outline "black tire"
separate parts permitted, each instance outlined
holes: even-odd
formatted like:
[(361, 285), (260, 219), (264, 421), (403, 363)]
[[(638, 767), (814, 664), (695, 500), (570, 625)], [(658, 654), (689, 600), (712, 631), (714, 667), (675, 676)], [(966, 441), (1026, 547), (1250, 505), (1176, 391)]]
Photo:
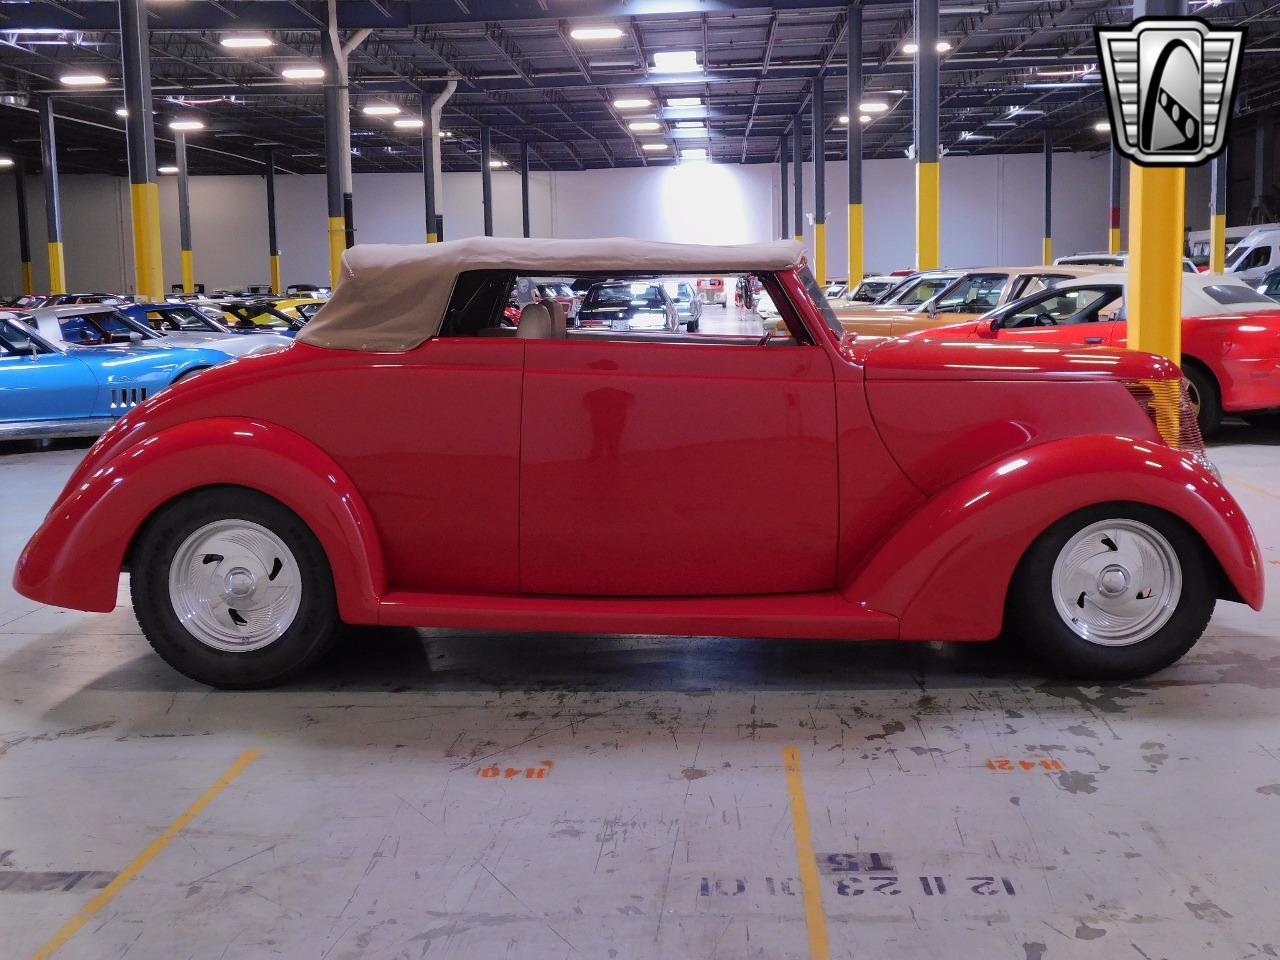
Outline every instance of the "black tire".
[(1206, 438), (1217, 432), (1221, 424), (1223, 413), (1220, 390), (1213, 376), (1195, 364), (1190, 363), (1183, 365), (1183, 373), (1187, 383), (1188, 392), (1197, 409), (1197, 418), (1201, 433)]
[[(1006, 612), (1006, 629), (1056, 673), (1087, 680), (1120, 680), (1140, 678), (1171, 665), (1188, 652), (1204, 632), (1216, 603), (1216, 571), (1211, 567), (1201, 540), (1182, 521), (1160, 510), (1136, 503), (1107, 503), (1079, 510), (1054, 524), (1035, 541), (1021, 561), (1011, 583)], [(1052, 574), (1059, 554), (1074, 535), (1092, 523), (1112, 520), (1135, 520), (1152, 528), (1164, 537), (1173, 550), (1181, 569), (1182, 588), (1172, 615), (1154, 634), (1126, 646), (1110, 646), (1084, 639), (1069, 626), (1053, 602)]]
[(696, 333), (699, 328), (699, 319), (692, 319), (688, 321), (686, 328), (689, 333)]
[[(132, 603), (142, 631), (156, 652), (173, 668), (194, 680), (224, 689), (252, 689), (274, 686), (305, 669), (324, 653), (337, 632), (339, 621), (331, 571), (325, 553), (314, 535), (296, 514), (265, 494), (239, 487), (216, 487), (192, 493), (166, 505), (148, 520), (135, 542), (130, 561)], [(228, 519), (246, 520), (265, 528), (283, 541), (294, 556), (300, 577), (301, 601), (293, 620), (280, 636), (257, 650), (228, 652), (203, 643), (178, 620), (169, 591), (169, 570), (180, 547), (194, 531), (212, 522)]]

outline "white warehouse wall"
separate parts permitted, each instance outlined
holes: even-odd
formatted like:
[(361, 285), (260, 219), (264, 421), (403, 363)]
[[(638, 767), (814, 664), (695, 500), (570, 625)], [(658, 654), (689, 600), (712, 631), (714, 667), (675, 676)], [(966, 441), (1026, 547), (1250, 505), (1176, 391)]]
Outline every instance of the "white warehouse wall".
[[(636, 168), (536, 173), (530, 179), (533, 236), (577, 238), (620, 235), (660, 240), (723, 243), (765, 240), (783, 234), (779, 208), (780, 172), (777, 165), (685, 164)], [(1040, 260), (1043, 158), (1031, 155), (951, 157), (942, 162), (942, 262), (954, 265), (1029, 264)], [(216, 176), (191, 179), (193, 235), (197, 279), (213, 287), (267, 282), (268, 273), (264, 180), (261, 176)], [(64, 237), (69, 288), (76, 290), (131, 290), (133, 277), (127, 184), (123, 179), (90, 175), (62, 176)], [(872, 160), (863, 163), (867, 268), (887, 271), (913, 263), (914, 184), (912, 163), (904, 158)], [(1055, 252), (1105, 248), (1108, 199), (1108, 157), (1061, 153), (1054, 156)], [(324, 282), (327, 272), (325, 177), (278, 174), (277, 196), (284, 282)], [(354, 192), (358, 242), (414, 243), (424, 239), (422, 177), (406, 174), (356, 174)], [(479, 173), (450, 173), (443, 176), (445, 231), (450, 239), (482, 233)], [(826, 196), (829, 276), (844, 276), (847, 255), (847, 169), (844, 162), (826, 162)], [(14, 191), (10, 177), (0, 177), (0, 292), (20, 290)], [(494, 172), (495, 230), (499, 235), (518, 236), (521, 229), (519, 177), (512, 171)], [(167, 283), (180, 279), (175, 177), (162, 177), (160, 193)], [(41, 177), (26, 178), (37, 289), (48, 289)], [(1207, 188), (1197, 169), (1188, 178), (1188, 227), (1198, 229), (1207, 222)], [(813, 210), (812, 164), (805, 164), (805, 211)], [(812, 228), (806, 220), (805, 239), (812, 250)]]

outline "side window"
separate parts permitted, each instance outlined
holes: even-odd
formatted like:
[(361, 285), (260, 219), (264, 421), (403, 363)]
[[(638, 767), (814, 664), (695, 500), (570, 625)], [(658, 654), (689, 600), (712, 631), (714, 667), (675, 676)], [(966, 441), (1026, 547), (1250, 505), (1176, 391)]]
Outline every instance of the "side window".
[(985, 312), (998, 304), (1001, 291), (1008, 280), (1008, 274), (999, 273), (970, 274), (960, 280), (937, 299), (936, 306), (939, 311), (976, 312)]
[(1245, 271), (1266, 266), (1270, 262), (1271, 256), (1271, 248), (1267, 245), (1256, 247), (1249, 252), (1237, 268), (1238, 271)]
[(1030, 328), (1095, 322), (1101, 310), (1120, 297), (1120, 289), (1113, 287), (1075, 288), (1034, 298), (1031, 302), (1020, 305), (1001, 319), (1000, 327), (1004, 329)]
[(450, 337), (490, 335), (484, 331), (496, 331), (504, 326), (503, 320), (515, 279), (514, 274), (507, 271), (477, 270), (463, 272), (458, 277), (444, 315), (439, 336)]
[(1050, 288), (1071, 277), (1065, 274), (1027, 274), (1015, 279), (1009, 295), (1010, 301), (1038, 293)]
[(97, 328), (86, 317), (61, 317), (58, 322), (65, 340), (70, 344), (98, 345), (106, 342), (103, 331)]

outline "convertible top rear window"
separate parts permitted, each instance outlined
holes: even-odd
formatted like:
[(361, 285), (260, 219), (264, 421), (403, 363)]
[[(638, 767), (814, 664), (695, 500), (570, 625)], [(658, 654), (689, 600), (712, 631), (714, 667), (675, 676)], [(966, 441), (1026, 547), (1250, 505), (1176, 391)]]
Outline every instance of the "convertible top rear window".
[(1203, 288), (1204, 293), (1216, 302), (1222, 305), (1260, 303), (1269, 305), (1275, 302), (1270, 298), (1243, 284), (1215, 284)]

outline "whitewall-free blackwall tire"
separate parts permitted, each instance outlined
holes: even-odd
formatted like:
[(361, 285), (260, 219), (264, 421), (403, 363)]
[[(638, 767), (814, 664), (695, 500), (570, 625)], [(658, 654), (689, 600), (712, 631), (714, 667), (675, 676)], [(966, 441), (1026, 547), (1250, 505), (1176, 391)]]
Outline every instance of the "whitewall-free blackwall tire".
[(181, 674), (219, 688), (244, 689), (275, 685), (304, 669), (323, 653), (337, 632), (338, 620), (331, 572), (321, 545), (299, 517), (275, 500), (247, 488), (219, 487), (195, 492), (170, 503), (150, 518), (137, 539), (130, 560), (132, 601), (142, 631), (158, 654)]

